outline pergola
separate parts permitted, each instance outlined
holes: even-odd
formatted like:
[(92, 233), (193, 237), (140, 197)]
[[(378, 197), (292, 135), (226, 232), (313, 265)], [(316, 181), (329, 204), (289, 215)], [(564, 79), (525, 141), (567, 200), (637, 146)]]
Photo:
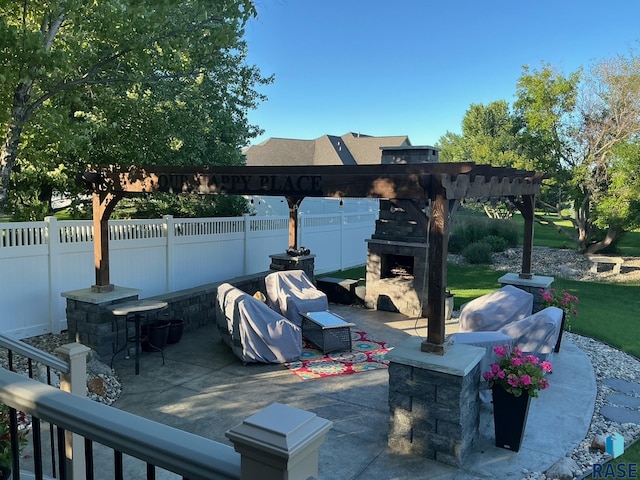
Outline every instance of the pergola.
[[(338, 166), (270, 166), (234, 167), (230, 166), (210, 167), (200, 166), (178, 167), (134, 166), (125, 168), (109, 167), (79, 174), (82, 180), (93, 193), (94, 252), (96, 284), (91, 288), (95, 292), (108, 292), (114, 288), (109, 279), (108, 220), (117, 202), (125, 196), (157, 192), (215, 194), (285, 196), (290, 209), (289, 232), (289, 247), (297, 248), (297, 208), (305, 197), (375, 198), (388, 199), (406, 211), (421, 227), (427, 237), (427, 307), (428, 325), (427, 340), (422, 343), (422, 351), (444, 354), (445, 326), (445, 306), (448, 242), (451, 217), (460, 201), (466, 198), (505, 198), (510, 200), (524, 217), (524, 243), (521, 278), (532, 278), (531, 261), (535, 195), (539, 193), (542, 181), (546, 177), (543, 173), (468, 163), (427, 163)], [(430, 205), (428, 216), (418, 204), (427, 200)]]

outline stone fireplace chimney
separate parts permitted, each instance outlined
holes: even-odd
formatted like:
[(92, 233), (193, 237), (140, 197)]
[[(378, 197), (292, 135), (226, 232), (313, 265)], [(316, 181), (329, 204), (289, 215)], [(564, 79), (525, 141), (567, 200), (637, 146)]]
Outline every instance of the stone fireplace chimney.
[[(425, 316), (426, 305), (421, 300), (426, 294), (427, 241), (425, 233), (403, 209), (396, 206), (389, 200), (380, 200), (380, 209), (375, 231), (368, 243), (365, 302), (367, 308), (389, 311), (400, 312), (409, 316)], [(382, 147), (382, 164), (438, 163), (438, 150), (433, 147)], [(427, 205), (426, 199), (418, 206), (426, 212)]]

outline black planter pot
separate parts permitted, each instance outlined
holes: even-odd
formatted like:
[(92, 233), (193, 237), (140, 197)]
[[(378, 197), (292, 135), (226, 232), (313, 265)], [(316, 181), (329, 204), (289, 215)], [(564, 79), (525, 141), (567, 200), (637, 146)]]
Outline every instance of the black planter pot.
[(184, 320), (171, 320), (169, 323), (169, 330), (166, 344), (175, 344), (179, 342), (182, 336), (184, 328)]
[(493, 400), (493, 407), (495, 431), (495, 446), (518, 452), (519, 451), (525, 429), (530, 402), (530, 396), (525, 390), (520, 397), (515, 397), (499, 386), (495, 384), (492, 388)]
[(143, 340), (141, 344), (143, 352), (153, 352), (162, 351), (166, 345), (169, 332), (169, 323), (155, 322), (142, 326), (142, 334)]

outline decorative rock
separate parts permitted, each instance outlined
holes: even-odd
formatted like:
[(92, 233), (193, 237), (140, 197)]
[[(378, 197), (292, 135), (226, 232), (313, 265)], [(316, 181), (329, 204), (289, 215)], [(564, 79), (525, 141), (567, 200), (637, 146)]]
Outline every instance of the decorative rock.
[(96, 377), (88, 381), (87, 386), (89, 392), (102, 397), (106, 396), (106, 391), (105, 384), (104, 380), (100, 377)]
[(554, 479), (561, 480), (573, 480), (575, 475), (579, 474), (581, 470), (579, 466), (572, 458), (568, 457), (563, 457), (555, 463), (545, 472), (546, 476)]
[(605, 452), (606, 448), (606, 435), (602, 434), (598, 435), (592, 440), (590, 448), (593, 450), (602, 451), (600, 452)]

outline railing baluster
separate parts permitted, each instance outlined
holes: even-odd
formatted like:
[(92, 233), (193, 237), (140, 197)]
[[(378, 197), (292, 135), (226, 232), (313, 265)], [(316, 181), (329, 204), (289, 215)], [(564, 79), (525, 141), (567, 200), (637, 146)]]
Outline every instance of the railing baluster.
[(58, 460), (60, 476), (60, 479), (65, 480), (67, 479), (66, 458), (65, 454), (66, 452), (65, 431), (66, 430), (60, 427), (57, 427), (58, 447)]
[(34, 473), (37, 480), (41, 480), (43, 477), (42, 447), (41, 428), (40, 420), (32, 416), (31, 426), (32, 432), (32, 439), (34, 455)]
[(115, 480), (123, 480), (123, 456), (122, 452), (115, 450), (114, 451), (114, 476)]
[(149, 463), (146, 464), (147, 476), (147, 480), (155, 480), (156, 477), (155, 472), (155, 466)]
[(94, 480), (94, 473), (93, 450), (93, 442), (89, 439), (85, 438), (85, 466), (86, 464), (85, 470), (86, 480)]

